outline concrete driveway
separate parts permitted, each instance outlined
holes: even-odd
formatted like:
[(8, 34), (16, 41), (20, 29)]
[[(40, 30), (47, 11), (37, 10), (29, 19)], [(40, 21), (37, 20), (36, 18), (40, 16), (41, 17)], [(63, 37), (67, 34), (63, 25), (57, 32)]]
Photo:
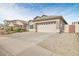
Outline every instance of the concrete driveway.
[(1, 51), (0, 55), (52, 55), (52, 53), (50, 51), (39, 46), (37, 44), (44, 40), (48, 39), (51, 35), (52, 34), (47, 33), (43, 33), (29, 32), (24, 32), (22, 33), (17, 33), (3, 36), (0, 37), (0, 53)]
[(73, 55), (79, 55), (79, 37), (77, 37), (75, 33), (64, 33), (60, 34), (56, 33), (52, 34), (54, 33), (44, 33), (30, 32), (24, 32), (22, 33), (16, 33), (8, 35), (0, 36), (0, 55), (4, 55), (7, 56), (5, 55), (14, 56), (44, 56), (59, 55), (67, 55), (65, 56), (70, 55), (70, 56)]

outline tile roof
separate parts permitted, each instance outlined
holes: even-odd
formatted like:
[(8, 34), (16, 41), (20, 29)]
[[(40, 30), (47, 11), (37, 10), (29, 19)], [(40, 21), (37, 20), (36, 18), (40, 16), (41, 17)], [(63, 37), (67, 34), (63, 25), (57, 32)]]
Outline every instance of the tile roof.
[(4, 20), (8, 22), (13, 22), (15, 25), (16, 21), (19, 21), (25, 24), (27, 24), (27, 22), (23, 20)]
[(52, 16), (54, 15), (49, 16), (43, 15), (45, 16), (42, 16), (38, 18), (34, 18), (33, 20), (34, 22), (37, 21), (43, 21), (48, 20), (59, 19), (63, 20), (66, 24), (67, 24), (67, 23), (62, 16)]

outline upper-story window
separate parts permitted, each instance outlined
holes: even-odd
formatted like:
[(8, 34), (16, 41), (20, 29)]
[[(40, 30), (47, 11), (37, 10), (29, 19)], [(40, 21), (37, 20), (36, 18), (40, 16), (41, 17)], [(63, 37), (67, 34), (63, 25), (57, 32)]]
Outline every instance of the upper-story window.
[(30, 25), (30, 29), (33, 29), (33, 25)]

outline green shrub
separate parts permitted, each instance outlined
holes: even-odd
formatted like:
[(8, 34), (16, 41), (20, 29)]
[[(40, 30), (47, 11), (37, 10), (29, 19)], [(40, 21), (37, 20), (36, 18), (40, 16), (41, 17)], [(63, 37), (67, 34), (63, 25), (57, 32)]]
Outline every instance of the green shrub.
[(18, 28), (17, 27), (16, 32), (21, 32), (21, 30), (22, 29)]

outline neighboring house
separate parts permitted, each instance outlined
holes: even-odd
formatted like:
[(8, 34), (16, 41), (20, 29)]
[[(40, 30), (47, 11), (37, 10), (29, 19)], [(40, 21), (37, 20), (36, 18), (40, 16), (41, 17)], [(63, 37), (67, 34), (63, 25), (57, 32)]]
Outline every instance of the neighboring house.
[(72, 22), (72, 24), (77, 25), (79, 25), (79, 21), (75, 21), (77, 22)]
[(16, 28), (20, 28), (26, 30), (27, 22), (22, 20), (6, 20), (4, 21), (5, 25), (6, 26), (11, 28), (11, 30), (15, 30)]
[(0, 30), (3, 30), (4, 28), (4, 24), (0, 24)]
[(64, 32), (64, 27), (67, 23), (62, 16), (51, 16), (43, 15), (40, 17), (41, 16), (37, 16), (32, 20), (31, 20), (27, 23), (29, 23), (29, 31), (38, 32), (48, 32), (55, 33), (60, 32)]

